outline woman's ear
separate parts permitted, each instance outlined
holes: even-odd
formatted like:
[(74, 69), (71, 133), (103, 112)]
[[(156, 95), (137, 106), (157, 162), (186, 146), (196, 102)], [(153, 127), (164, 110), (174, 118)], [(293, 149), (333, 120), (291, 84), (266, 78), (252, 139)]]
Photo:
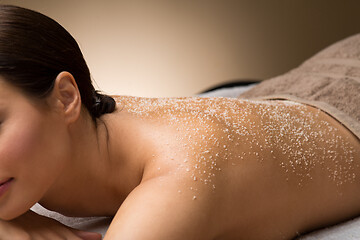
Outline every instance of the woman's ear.
[(53, 96), (60, 105), (61, 109), (66, 121), (69, 123), (76, 121), (79, 117), (81, 110), (81, 98), (79, 90), (75, 80), (73, 76), (68, 72), (64, 71), (59, 73), (55, 80), (54, 87), (52, 93)]

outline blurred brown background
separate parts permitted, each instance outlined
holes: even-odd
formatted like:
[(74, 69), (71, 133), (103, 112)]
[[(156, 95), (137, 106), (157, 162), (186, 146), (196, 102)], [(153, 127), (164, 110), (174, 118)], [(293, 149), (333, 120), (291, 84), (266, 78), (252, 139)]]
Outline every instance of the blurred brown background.
[(61, 24), (76, 38), (82, 49), (93, 76), (99, 88), (108, 93), (143, 96), (188, 96), (215, 85), (237, 79), (266, 79), (286, 72), (328, 45), (343, 38), (360, 32), (360, 0), (216, 0), (103, 0), (0, 0), (0, 3), (13, 4), (39, 11), (55, 19)]

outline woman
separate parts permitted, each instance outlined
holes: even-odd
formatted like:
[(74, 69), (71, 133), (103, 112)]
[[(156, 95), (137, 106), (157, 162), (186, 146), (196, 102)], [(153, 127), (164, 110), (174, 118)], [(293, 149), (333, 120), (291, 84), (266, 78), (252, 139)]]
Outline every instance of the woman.
[(290, 239), (300, 233), (356, 216), (360, 211), (359, 139), (340, 123), (319, 109), (290, 101), (254, 101), (220, 98), (191, 98), (153, 99), (119, 96), (114, 99), (96, 92), (91, 84), (89, 71), (75, 40), (56, 22), (36, 12), (13, 6), (0, 6), (0, 106), (1, 125), (0, 148), (0, 239), (100, 239), (99, 235), (75, 230), (29, 211), (30, 207), (37, 202), (46, 208), (71, 216), (115, 216), (104, 239), (158, 239)]

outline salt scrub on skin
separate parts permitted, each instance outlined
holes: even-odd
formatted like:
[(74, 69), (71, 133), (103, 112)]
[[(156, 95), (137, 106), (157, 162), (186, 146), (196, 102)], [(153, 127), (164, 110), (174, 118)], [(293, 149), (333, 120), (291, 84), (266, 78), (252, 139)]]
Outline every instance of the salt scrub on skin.
[[(174, 126), (178, 134), (176, 139), (186, 153), (186, 159), (180, 164), (179, 169), (184, 171), (194, 183), (208, 185), (214, 192), (216, 188), (216, 177), (221, 174), (222, 168), (235, 167), (241, 166), (241, 162), (246, 159), (252, 158), (261, 163), (266, 160), (271, 160), (277, 163), (284, 172), (286, 180), (290, 180), (293, 176), (297, 176), (299, 187), (312, 178), (312, 171), (316, 165), (324, 165), (325, 161), (332, 161), (332, 165), (326, 164), (329, 178), (337, 185), (355, 181), (354, 150), (346, 140), (341, 137), (338, 130), (325, 121), (319, 120), (320, 109), (310, 113), (304, 105), (289, 101), (251, 101), (232, 98), (147, 98), (120, 96), (115, 98), (121, 111), (126, 111), (143, 119), (161, 121), (170, 127)], [(328, 151), (330, 157), (325, 158), (325, 154), (318, 153)], [(239, 146), (247, 146), (245, 151)], [(343, 149), (340, 155), (337, 149)], [(191, 188), (194, 192), (197, 188)]]

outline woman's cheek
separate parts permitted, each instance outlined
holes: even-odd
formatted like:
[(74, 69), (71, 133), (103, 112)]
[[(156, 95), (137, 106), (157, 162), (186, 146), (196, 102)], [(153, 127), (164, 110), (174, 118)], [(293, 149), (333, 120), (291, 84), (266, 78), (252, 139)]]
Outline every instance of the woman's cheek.
[(7, 216), (15, 216), (21, 214), (34, 204), (46, 189), (44, 178), (48, 172), (43, 170), (46, 166), (41, 165), (45, 163), (40, 158), (42, 154), (41, 148), (46, 149), (46, 146), (40, 146), (44, 143), (38, 140), (42, 139), (39, 124), (32, 122), (32, 126), (28, 126), (31, 119), (26, 119), (29, 121), (20, 123), (17, 121), (12, 122), (12, 124), (3, 124), (0, 135), (0, 178), (15, 178), (9, 190), (9, 195), (6, 195), (5, 198), (0, 198), (1, 208), (0, 214)]
[(0, 166), (5, 165), (12, 168), (19, 170), (26, 166), (28, 167), (36, 163), (37, 154), (36, 153), (39, 149), (39, 143), (40, 138), (39, 129), (37, 129), (37, 126), (28, 126), (28, 124), (13, 124), (13, 125), (4, 130), (2, 136), (0, 136)]

